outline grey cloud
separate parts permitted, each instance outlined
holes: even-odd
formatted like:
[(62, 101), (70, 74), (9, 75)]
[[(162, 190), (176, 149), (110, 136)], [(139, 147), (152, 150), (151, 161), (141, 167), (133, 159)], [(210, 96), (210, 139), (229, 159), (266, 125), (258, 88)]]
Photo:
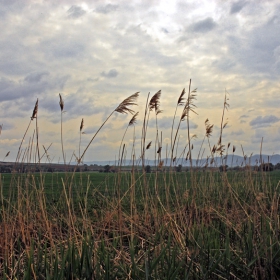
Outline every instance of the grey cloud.
[(98, 76), (97, 78), (87, 78), (87, 81), (90, 82), (95, 82), (99, 81), (99, 80)]
[(68, 17), (71, 18), (78, 18), (82, 16), (87, 12), (80, 7), (75, 5), (72, 6), (71, 7), (67, 12), (68, 12)]
[[(173, 117), (165, 117), (167, 116), (160, 118), (157, 121), (159, 129), (171, 129), (173, 120)], [(190, 129), (195, 129), (199, 126), (197, 124), (190, 120)], [(149, 126), (152, 127), (156, 127), (156, 121), (155, 119), (151, 119), (149, 123)], [(187, 127), (187, 122), (185, 121), (184, 120), (181, 124), (180, 128), (182, 129), (186, 129)], [(174, 124), (177, 125), (177, 122)]]
[(113, 78), (117, 77), (118, 73), (119, 74), (117, 70), (116, 69), (112, 69), (107, 72), (103, 71), (101, 74), (101, 76), (108, 78)]
[(221, 59), (217, 60), (214, 61), (212, 65), (219, 68), (219, 69), (223, 71), (227, 71), (231, 70), (235, 65), (236, 67), (236, 63), (234, 61), (227, 58), (226, 58), (222, 60)]
[(106, 4), (108, 5), (98, 7), (96, 10), (96, 12), (104, 14), (108, 14), (108, 13), (116, 11), (118, 9), (118, 5), (110, 4)]
[[(232, 36), (234, 35), (229, 35), (227, 39), (228, 39), (229, 55), (235, 57), (235, 61), (248, 73), (252, 74), (259, 73), (270, 75), (269, 79), (278, 79), (280, 72), (279, 61), (276, 56), (278, 55), (277, 49), (280, 44), (280, 37), (274, 35), (279, 33), (280, 25), (280, 17), (277, 15), (272, 17), (274, 20), (269, 19), (266, 23), (254, 26), (246, 31), (243, 32), (242, 37)], [(280, 12), (280, 9), (276, 9), (275, 13)]]
[(4, 16), (12, 12), (22, 11), (25, 5), (26, 4), (22, 1), (18, 0), (8, 0), (10, 1), (1, 0), (0, 3), (0, 16)]
[[(79, 88), (77, 91), (67, 95), (61, 93), (62, 97), (64, 101), (64, 108), (65, 112), (64, 116), (64, 120), (70, 120), (78, 117), (85, 118), (85, 122), (89, 123), (89, 121), (84, 117), (89, 116), (96, 114), (102, 113), (108, 109), (102, 106), (95, 106), (95, 101), (93, 97), (89, 97), (82, 95)], [(58, 93), (54, 95), (49, 95), (45, 98), (42, 99), (41, 104), (42, 108), (47, 111), (53, 113), (57, 112), (58, 113), (60, 112), (59, 101)], [(60, 114), (52, 114), (50, 120), (52, 123), (56, 123), (60, 122)]]
[[(26, 102), (28, 102), (28, 97), (34, 96), (38, 97), (49, 92), (53, 90), (62, 90), (65, 84), (69, 77), (70, 76), (59, 76), (55, 77), (51, 76), (48, 80), (40, 78), (40, 72), (37, 76), (34, 72), (33, 74), (27, 75), (29, 78), (22, 80), (11, 80), (4, 78), (0, 78), (0, 101), (15, 100), (19, 98), (25, 98)], [(24, 104), (21, 101), (20, 105)], [(45, 75), (41, 73), (43, 76)]]
[(59, 45), (55, 46), (53, 50), (53, 54), (55, 57), (62, 58), (71, 58), (75, 57), (84, 52), (84, 47), (82, 44), (76, 43), (68, 43), (70, 44)]
[(255, 144), (258, 143), (260, 144), (262, 140), (263, 137), (264, 142), (267, 142), (268, 138), (269, 140), (268, 132), (263, 129), (256, 129), (255, 133), (251, 138), (251, 142)]
[(7, 131), (13, 129), (15, 127), (14, 124), (12, 124), (8, 122), (4, 122), (3, 124), (1, 123), (2, 127), (1, 131), (2, 130), (1, 134), (4, 132), (2, 131)]
[(241, 120), (240, 123), (246, 123), (246, 121), (245, 120)]
[(214, 29), (217, 25), (211, 17), (206, 18), (197, 22), (191, 26), (191, 30), (195, 32), (206, 33)]
[(277, 117), (273, 115), (269, 115), (267, 116), (263, 116), (265, 117), (259, 116), (257, 117), (251, 121), (250, 122), (250, 126), (255, 127), (269, 127), (271, 123), (272, 124), (278, 122), (280, 119), (280, 118)]
[(250, 117), (247, 115), (242, 115), (242, 117), (241, 115), (239, 119), (246, 118)]
[(26, 81), (30, 83), (34, 83), (42, 81), (41, 80), (44, 76), (48, 76), (49, 74), (49, 72), (45, 71), (41, 71), (43, 72), (36, 72), (28, 74), (24, 79)]
[(236, 2), (231, 5), (230, 14), (235, 14), (241, 11), (247, 3), (245, 0), (245, 2), (243, 1), (240, 1)]
[[(83, 130), (86, 134), (91, 134), (96, 133), (99, 128), (100, 128), (101, 124), (100, 122), (100, 125), (90, 126), (87, 127), (86, 124)], [(106, 131), (110, 130), (114, 128), (112, 123), (107, 123), (102, 129), (103, 132)]]
[(240, 130), (231, 132), (231, 134), (229, 135), (238, 136), (245, 134), (244, 133), (244, 132), (241, 128)]

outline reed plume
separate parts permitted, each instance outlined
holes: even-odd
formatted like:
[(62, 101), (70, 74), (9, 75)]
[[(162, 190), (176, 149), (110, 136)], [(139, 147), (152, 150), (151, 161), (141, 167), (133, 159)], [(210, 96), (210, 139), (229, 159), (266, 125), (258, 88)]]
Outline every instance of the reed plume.
[(86, 152), (96, 136), (109, 119), (113, 114), (115, 112), (117, 112), (123, 114), (131, 113), (132, 115), (134, 112), (134, 110), (130, 109), (129, 106), (137, 105), (136, 101), (139, 95), (139, 92), (137, 92), (122, 101), (111, 113), (105, 120), (93, 136), (92, 138), (83, 152), (79, 160), (80, 163)]
[(135, 125), (137, 120), (137, 115), (138, 117), (139, 112), (136, 112), (132, 117), (129, 122), (127, 126), (123, 136), (121, 142), (119, 150), (119, 156), (118, 161), (119, 159), (119, 166), (120, 164), (120, 155), (121, 149), (123, 142), (125, 136), (129, 127)]
[(139, 113), (140, 112), (138, 112), (134, 114), (129, 123), (128, 126), (132, 126), (132, 125), (136, 124), (137, 119), (136, 119)]
[(59, 92), (59, 97), (60, 99), (59, 104), (62, 112), (64, 109), (64, 102), (60, 93)]
[(146, 147), (146, 151), (147, 150), (151, 147), (152, 141), (150, 141)]
[(4, 159), (7, 158), (9, 156), (10, 152), (11, 151), (8, 151), (2, 161), (6, 160)]
[(226, 120), (226, 122), (224, 122), (225, 111), (228, 110), (229, 106), (228, 102), (226, 101), (230, 100), (228, 98), (228, 93), (226, 90), (225, 93), (223, 107), (222, 117), (220, 127), (220, 135), (219, 137), (217, 151), (219, 151), (221, 156), (222, 156), (225, 150), (224, 145), (222, 145), (222, 140), (223, 130), (226, 126), (228, 124)]
[[(161, 90), (159, 90), (159, 91), (155, 93), (153, 97), (151, 99), (149, 103), (149, 110), (152, 111), (154, 110), (155, 112), (156, 130), (155, 150), (156, 151), (157, 151), (161, 144), (160, 144), (158, 132), (158, 123), (157, 118), (158, 114), (162, 113), (162, 110), (160, 110), (160, 104)], [(158, 161), (160, 161), (160, 153), (158, 153)], [(156, 163), (156, 152), (155, 154), (155, 165)]]
[(34, 118), (37, 118), (38, 108), (38, 98), (35, 104), (31, 118), (32, 121)]
[(81, 136), (83, 132), (82, 131), (84, 127), (84, 119), (82, 118), (80, 126), (80, 132), (79, 147), (79, 157), (80, 159), (80, 154), (81, 140)]
[(206, 137), (208, 139), (208, 143), (210, 148), (210, 152), (211, 150), (209, 139), (212, 134), (213, 130), (213, 126), (214, 126), (213, 124), (211, 125), (208, 118), (205, 121), (205, 134), (199, 150), (198, 156), (197, 158), (196, 165), (198, 165), (198, 160), (199, 162), (200, 154)]
[(149, 103), (149, 109), (150, 111), (155, 110), (156, 115), (157, 115), (162, 112), (159, 108), (160, 102), (161, 90), (158, 91), (158, 92), (154, 94), (154, 95), (151, 99)]
[(63, 118), (64, 106), (64, 102), (60, 93), (59, 94), (59, 103), (61, 111), (61, 142), (62, 150), (64, 165), (66, 165), (66, 158), (64, 150), (63, 139)]
[[(190, 91), (191, 87), (191, 81), (190, 79), (189, 86), (189, 92), (188, 97), (182, 112), (177, 128), (174, 139), (171, 145), (171, 159), (173, 158), (175, 145), (176, 145), (176, 141), (178, 136), (178, 133), (180, 128), (181, 122), (186, 120), (187, 117), (187, 121), (188, 133), (189, 151), (190, 149), (190, 141), (191, 139), (189, 129), (189, 115), (190, 111), (195, 112), (193, 113), (197, 114), (194, 110), (196, 106), (194, 103), (195, 98), (196, 100), (196, 94), (195, 96), (196, 90), (195, 88), (193, 91)], [(183, 90), (178, 100), (176, 110), (179, 105), (182, 105), (182, 103), (184, 99), (183, 97), (185, 93), (185, 90)], [(175, 114), (174, 117), (175, 119)]]
[(113, 111), (115, 111), (122, 114), (126, 114), (129, 113), (134, 114), (134, 110), (130, 109), (129, 106), (137, 105), (137, 103), (135, 103), (139, 95), (139, 92), (136, 92), (136, 93), (130, 96), (121, 102), (118, 107)]

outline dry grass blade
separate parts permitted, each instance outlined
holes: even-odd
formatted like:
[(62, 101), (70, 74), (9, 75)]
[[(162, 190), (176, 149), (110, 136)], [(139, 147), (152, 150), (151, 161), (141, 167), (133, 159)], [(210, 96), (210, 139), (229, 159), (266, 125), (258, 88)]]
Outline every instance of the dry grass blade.
[(236, 148), (233, 144), (233, 154), (235, 152)]
[(83, 117), (80, 125), (80, 132), (81, 132), (84, 126), (84, 122)]
[(161, 153), (162, 147), (159, 147), (157, 151), (158, 154)]
[(218, 142), (218, 146), (221, 145), (221, 136), (220, 134)]
[(59, 97), (60, 99), (59, 104), (62, 112), (64, 109), (64, 102), (60, 93), (59, 92)]
[(113, 111), (115, 111), (119, 113), (125, 114), (129, 113), (133, 114), (135, 112), (131, 109), (127, 107), (129, 106), (138, 105), (135, 102), (139, 95), (139, 92), (136, 92), (136, 93), (127, 98), (120, 103), (118, 107)]
[(226, 102), (230, 99), (228, 97), (227, 99), (227, 94), (228, 94), (230, 93), (226, 92), (224, 102), (224, 107), (227, 111), (230, 105)]
[(7, 152), (7, 153), (5, 157), (5, 158), (9, 156), (10, 152), (11, 151)]
[(137, 113), (135, 113), (129, 122), (128, 126), (131, 126), (135, 124), (136, 123), (136, 119), (139, 113), (138, 111)]
[(37, 100), (34, 107), (31, 119), (32, 120), (37, 117), (38, 109), (38, 98)]
[[(47, 151), (48, 151), (49, 147), (47, 150), (43, 144), (44, 153), (46, 156), (48, 161), (50, 162), (50, 158)], [(42, 158), (44, 156), (43, 154)]]
[(161, 90), (159, 90), (151, 99), (149, 103), (149, 109), (151, 112), (154, 108), (157, 115), (158, 114), (162, 112), (163, 111), (159, 110), (159, 106), (160, 102), (159, 101), (161, 94)]
[(0, 125), (0, 136), (2, 131), (3, 126), (3, 125), (4, 124)]
[(228, 123), (226, 122), (223, 126), (223, 130), (227, 125)]

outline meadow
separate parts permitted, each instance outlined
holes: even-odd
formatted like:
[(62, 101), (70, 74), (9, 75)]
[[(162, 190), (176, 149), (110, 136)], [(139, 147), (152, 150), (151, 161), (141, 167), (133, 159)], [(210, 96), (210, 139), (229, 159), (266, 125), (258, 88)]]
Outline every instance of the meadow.
[[(225, 95), (220, 136), (215, 145), (211, 146), (209, 140), (213, 126), (205, 120), (205, 142), (209, 147), (209, 159), (202, 168), (195, 168), (192, 158), (192, 139), (189, 128), (187, 129), (188, 141), (183, 155), (190, 164), (188, 171), (176, 172), (175, 160), (180, 153), (176, 150), (181, 121), (189, 122), (189, 113), (195, 113), (195, 91), (191, 91), (191, 82), (187, 93), (183, 90), (178, 100), (172, 127), (169, 155), (171, 162), (167, 168), (161, 155), (162, 141), (158, 129), (155, 134), (155, 159), (157, 163), (152, 173), (147, 173), (145, 158), (145, 153), (152, 145), (146, 141), (150, 113), (155, 112), (156, 117), (160, 112), (159, 105), (160, 91), (147, 100), (145, 115), (143, 122), (140, 158), (132, 151), (130, 171), (123, 171), (122, 163), (125, 155), (125, 145), (121, 143), (116, 173), (76, 172), (56, 172), (52, 173), (36, 172), (1, 174), (0, 189), (0, 279), (260, 279), (279, 279), (280, 271), (280, 223), (279, 219), (280, 171), (266, 172), (261, 168), (257, 171), (247, 165), (238, 171), (226, 171), (226, 164), (219, 170), (215, 164), (214, 156), (219, 155), (225, 160), (231, 146), (223, 143), (224, 115), (228, 105)], [(129, 106), (135, 105), (138, 92), (123, 101), (108, 117), (93, 136), (87, 147), (76, 158), (76, 168), (82, 163), (85, 154), (98, 133), (114, 113), (132, 113), (133, 116), (127, 127), (135, 123), (137, 115)], [(33, 149), (30, 148), (21, 153), (23, 140), (20, 146), (17, 162), (27, 161), (31, 158), (36, 158), (40, 167), (40, 159), (38, 137), (34, 137)], [(63, 156), (63, 124), (62, 115), (64, 103), (60, 94), (61, 122), (61, 143)], [(38, 101), (34, 108), (31, 120), (37, 121)], [(175, 117), (181, 105), (182, 109), (178, 124), (175, 126)], [(84, 127), (81, 121), (80, 133)], [(231, 151), (235, 152), (234, 145)]]

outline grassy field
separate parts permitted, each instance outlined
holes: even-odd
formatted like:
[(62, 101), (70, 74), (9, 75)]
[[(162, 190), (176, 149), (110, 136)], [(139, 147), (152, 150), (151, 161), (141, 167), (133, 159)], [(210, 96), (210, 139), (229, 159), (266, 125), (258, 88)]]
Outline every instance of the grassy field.
[[(230, 151), (234, 155), (236, 147), (223, 143), (223, 130), (227, 124), (225, 120), (225, 113), (228, 108), (227, 93), (225, 96), (220, 127), (219, 139), (211, 146), (210, 138), (213, 128), (208, 119), (205, 122), (205, 134), (198, 157), (202, 150), (209, 149), (207, 163), (198, 172), (192, 165), (192, 138), (189, 127), (189, 115), (195, 112), (195, 90), (191, 91), (191, 80), (187, 95), (184, 89), (178, 98), (170, 135), (169, 166), (165, 166), (162, 160), (162, 135), (156, 126), (154, 145), (156, 165), (154, 169), (156, 173), (147, 173), (145, 157), (146, 151), (151, 148), (152, 142), (147, 140), (147, 133), (150, 114), (155, 113), (155, 119), (162, 112), (159, 108), (160, 91), (147, 100), (144, 117), (140, 145), (136, 150), (135, 137), (131, 154), (132, 166), (130, 172), (121, 172), (126, 147), (123, 142), (128, 128), (134, 125), (137, 115), (129, 106), (136, 104), (137, 92), (119, 104), (101, 125), (83, 151), (76, 158), (76, 168), (82, 163), (85, 154), (99, 132), (114, 113), (132, 113), (133, 116), (128, 124), (121, 141), (116, 173), (94, 173), (82, 172), (48, 173), (39, 172), (0, 174), (0, 279), (180, 279), (280, 279), (280, 175), (279, 171), (264, 172), (264, 165), (260, 157), (259, 171), (254, 171), (246, 164), (248, 156), (244, 155), (244, 168), (239, 171), (226, 171), (226, 158)], [(28, 163), (37, 164), (39, 170), (41, 158), (49, 159), (47, 148), (42, 156), (39, 151), (38, 104), (37, 100), (28, 126), (19, 147), (16, 163)], [(187, 121), (187, 142), (183, 152), (177, 151), (180, 126), (183, 121)], [(190, 163), (189, 172), (173, 172), (177, 157), (182, 157)], [(66, 160), (63, 142), (63, 119), (64, 101), (59, 94), (61, 114), (61, 149), (66, 170)], [(24, 148), (24, 140), (34, 119), (35, 125), (32, 141)], [(220, 169), (215, 162), (215, 156), (220, 156), (223, 162), (221, 172), (214, 171)], [(177, 117), (177, 108), (183, 107), (181, 115)], [(80, 140), (83, 130), (83, 119), (80, 128)]]
[[(259, 279), (276, 279), (280, 272), (279, 219), (279, 182), (280, 172), (244, 172), (210, 172), (154, 173), (144, 174), (123, 173), (117, 174), (107, 173), (76, 173), (6, 174), (1, 176), (1, 277), (27, 279), (35, 278), (40, 279), (210, 279), (242, 279), (253, 276)], [(146, 180), (148, 189), (144, 184)]]

